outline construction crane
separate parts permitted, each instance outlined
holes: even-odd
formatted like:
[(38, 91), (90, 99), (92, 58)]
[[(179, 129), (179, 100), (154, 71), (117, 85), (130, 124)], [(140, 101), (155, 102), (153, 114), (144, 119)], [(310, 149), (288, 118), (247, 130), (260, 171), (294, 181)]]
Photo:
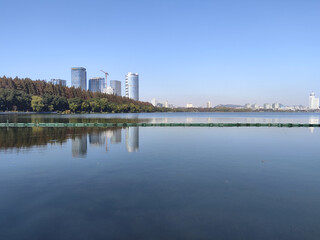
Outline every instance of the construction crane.
[(99, 70), (105, 74), (105, 88), (107, 88), (107, 76), (110, 75), (106, 72), (102, 70)]

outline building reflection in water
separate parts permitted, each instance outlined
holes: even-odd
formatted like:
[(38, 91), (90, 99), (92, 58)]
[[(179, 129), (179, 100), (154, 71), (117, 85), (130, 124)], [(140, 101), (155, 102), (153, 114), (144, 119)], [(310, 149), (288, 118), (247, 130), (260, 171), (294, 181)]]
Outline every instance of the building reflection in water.
[[(319, 124), (319, 118), (316, 117), (312, 117), (312, 115), (309, 119), (309, 124)], [(311, 133), (314, 133), (314, 127), (311, 127), (309, 128)]]
[(72, 156), (75, 157), (86, 157), (87, 153), (87, 134), (83, 134), (85, 135), (77, 136), (72, 139)]
[(139, 127), (129, 127), (127, 128), (126, 129), (126, 148), (128, 152), (138, 152), (139, 148)]
[(96, 132), (94, 133), (90, 133), (89, 136), (89, 141), (90, 145), (97, 146), (101, 146), (105, 144), (106, 140), (106, 138), (104, 132)]
[(119, 129), (115, 129), (114, 131), (113, 129), (113, 134), (110, 141), (112, 145), (113, 144), (116, 144), (121, 143), (122, 139), (121, 132), (123, 130)]
[[(109, 150), (108, 145), (108, 141), (109, 139), (111, 144), (118, 144), (122, 142), (122, 129), (113, 129), (103, 130), (95, 132), (87, 133), (80, 136), (76, 136), (76, 137), (72, 139), (72, 157), (86, 157), (87, 153), (87, 139), (88, 137), (90, 146), (94, 147), (98, 147), (105, 146), (106, 153)], [(129, 127), (125, 129), (126, 138), (125, 142), (127, 151), (130, 152), (139, 152), (139, 127)]]

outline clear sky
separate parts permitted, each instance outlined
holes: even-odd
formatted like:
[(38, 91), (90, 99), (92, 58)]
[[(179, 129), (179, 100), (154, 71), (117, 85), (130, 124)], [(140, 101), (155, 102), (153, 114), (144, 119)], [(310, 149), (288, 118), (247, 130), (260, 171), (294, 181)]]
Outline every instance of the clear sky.
[(71, 74), (70, 67), (86, 67), (88, 78), (103, 76), (99, 69), (105, 70), (110, 73), (109, 79), (121, 80), (124, 88), (124, 77), (127, 72), (138, 72), (140, 76), (140, 100), (149, 101), (154, 97), (181, 106), (189, 102), (199, 106), (210, 100), (214, 105), (231, 103), (235, 104), (275, 102), (286, 104), (307, 104), (309, 92), (315, 91), (316, 95), (320, 96), (320, 0), (228, 0), (224, 1), (188, 0), (108, 0), (101, 1), (34, 0), (0, 0), (0, 75), (24, 77), (35, 79), (46, 79), (57, 78), (66, 79), (70, 85)]

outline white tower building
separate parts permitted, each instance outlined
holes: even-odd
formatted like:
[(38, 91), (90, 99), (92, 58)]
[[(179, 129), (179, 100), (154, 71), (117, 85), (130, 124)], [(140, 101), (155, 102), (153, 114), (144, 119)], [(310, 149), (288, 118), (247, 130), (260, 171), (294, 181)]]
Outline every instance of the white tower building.
[(137, 101), (139, 101), (139, 74), (137, 73), (133, 73), (129, 72), (126, 76), (125, 84), (126, 96), (127, 97)]
[(316, 93), (312, 92), (309, 97), (309, 109), (314, 110), (320, 109), (319, 108), (319, 98), (317, 98), (316, 99), (315, 94)]

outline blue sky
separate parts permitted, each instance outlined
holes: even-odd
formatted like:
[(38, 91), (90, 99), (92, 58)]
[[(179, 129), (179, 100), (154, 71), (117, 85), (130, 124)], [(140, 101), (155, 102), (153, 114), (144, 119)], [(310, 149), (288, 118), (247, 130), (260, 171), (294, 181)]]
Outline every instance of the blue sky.
[(199, 106), (210, 100), (214, 105), (232, 103), (237, 104), (275, 102), (286, 104), (307, 104), (309, 92), (313, 91), (320, 96), (320, 1), (313, 0), (241, 1), (160, 0), (68, 1), (0, 0), (0, 58), (0, 75), (26, 77), (37, 79), (63, 78), (70, 82), (70, 67), (87, 67), (88, 78), (104, 75), (98, 70), (103, 69), (110, 73), (109, 79), (121, 80), (124, 88), (124, 77), (127, 72), (138, 72), (140, 76), (140, 99), (149, 101), (154, 97), (181, 106), (189, 102)]

